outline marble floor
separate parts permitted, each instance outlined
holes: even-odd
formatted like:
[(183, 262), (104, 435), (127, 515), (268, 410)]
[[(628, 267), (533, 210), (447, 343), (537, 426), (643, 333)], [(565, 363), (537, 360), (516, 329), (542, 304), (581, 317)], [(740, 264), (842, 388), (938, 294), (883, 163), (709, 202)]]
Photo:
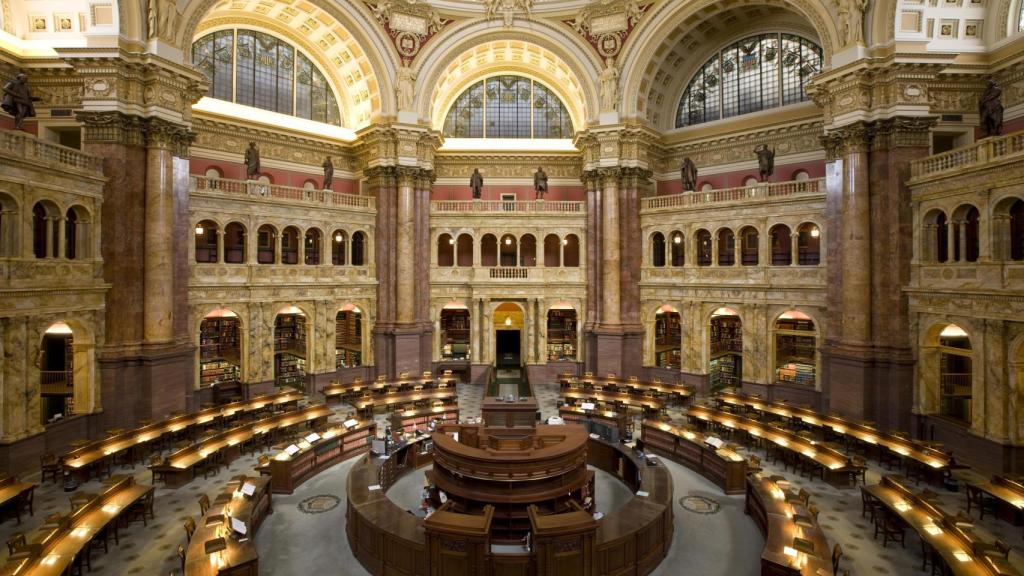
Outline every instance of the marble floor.
[[(274, 511), (260, 529), (256, 539), (260, 554), (261, 573), (283, 576), (312, 574), (350, 576), (367, 574), (353, 557), (345, 536), (345, 490), (347, 474), (355, 459), (341, 463), (307, 481), (293, 495), (273, 495)], [(751, 575), (759, 573), (759, 558), (763, 540), (754, 523), (743, 514), (743, 497), (723, 495), (716, 486), (679, 464), (665, 461), (674, 483), (674, 540), (667, 557), (653, 574), (661, 576), (688, 574), (704, 576)], [(255, 457), (242, 457), (210, 479), (199, 478), (178, 490), (157, 487), (155, 501), (156, 520), (144, 527), (139, 522), (121, 531), (120, 545), (111, 545), (109, 553), (93, 551), (91, 574), (99, 576), (130, 574), (165, 575), (181, 570), (175, 548), (186, 541), (182, 523), (188, 517), (199, 518), (198, 498), (203, 492), (212, 496), (234, 475), (253, 472)], [(860, 489), (837, 488), (819, 480), (800, 479), (794, 474), (767, 466), (766, 473), (786, 475), (796, 487), (806, 487), (821, 510), (820, 520), (831, 543), (840, 542), (846, 554), (840, 568), (854, 575), (883, 574), (909, 575), (922, 574), (920, 546), (915, 533), (909, 531), (905, 547), (882, 547), (880, 541), (873, 540), (871, 522), (860, 517)], [(35, 515), (18, 525), (13, 519), (0, 523), (0, 538), (6, 539), (19, 532), (31, 533), (54, 511), (69, 512), (69, 494), (52, 482), (41, 485), (35, 495)], [(1024, 573), (1020, 528), (990, 517), (976, 523), (975, 530), (988, 538), (1000, 538), (1012, 546), (1011, 563)], [(598, 477), (598, 511), (618, 505), (630, 497), (627, 488), (602, 471)], [(415, 472), (401, 479), (388, 494), (408, 507), (416, 505), (423, 472)], [(482, 388), (460, 384), (459, 399), (463, 417), (478, 416)], [(556, 412), (557, 384), (534, 385), (544, 419)], [(944, 508), (951, 512), (965, 508), (965, 494), (931, 486), (940, 494)], [(151, 484), (150, 472), (141, 466), (114, 470), (118, 474), (133, 474), (140, 483)], [(876, 483), (885, 470), (873, 465), (868, 474), (868, 484)], [(78, 489), (97, 493), (102, 483), (93, 480)], [(966, 470), (957, 474), (962, 480), (975, 473)], [(342, 420), (346, 411), (339, 408), (335, 417)], [(25, 479), (39, 482), (38, 474)]]

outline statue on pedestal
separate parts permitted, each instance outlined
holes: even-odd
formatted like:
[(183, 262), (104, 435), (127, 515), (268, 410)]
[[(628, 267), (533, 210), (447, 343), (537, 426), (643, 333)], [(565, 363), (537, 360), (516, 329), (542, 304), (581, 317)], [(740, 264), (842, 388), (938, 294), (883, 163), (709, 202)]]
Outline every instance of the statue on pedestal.
[(41, 100), (40, 98), (32, 96), (31, 91), (27, 83), (27, 76), (23, 73), (18, 73), (15, 78), (7, 82), (3, 87), (2, 109), (13, 116), (15, 121), (15, 129), (22, 130), (24, 118), (36, 116), (33, 102)]
[(996, 136), (1001, 135), (1003, 126), (1003, 106), (1001, 100), (1002, 90), (995, 81), (994, 79), (988, 79), (986, 88), (979, 101), (979, 109), (982, 137)]
[(683, 186), (683, 191), (695, 191), (696, 189), (698, 172), (696, 167), (692, 160), (688, 157), (684, 157), (681, 168), (681, 174)]
[(544, 200), (544, 195), (548, 190), (548, 178), (542, 167), (538, 167), (537, 171), (534, 175), (534, 186), (537, 200)]
[(760, 144), (754, 149), (754, 153), (757, 154), (760, 179), (763, 183), (774, 173), (774, 166), (775, 148), (769, 149), (766, 144)]
[(399, 110), (406, 111), (413, 111), (415, 93), (415, 75), (410, 67), (406, 66), (402, 66), (398, 69), (397, 78), (397, 98)]
[(333, 163), (330, 156), (327, 156), (322, 165), (324, 171), (323, 182), (323, 189), (327, 190), (331, 189), (333, 180), (334, 170)]
[(255, 142), (250, 142), (248, 149), (246, 149), (244, 157), (244, 163), (246, 167), (246, 175), (247, 179), (256, 179), (260, 174), (260, 159), (259, 150), (257, 147)]
[(471, 176), (470, 183), (470, 187), (472, 191), (472, 195), (473, 199), (480, 199), (483, 185), (483, 179), (478, 168), (474, 168), (474, 172)]
[(619, 71), (612, 57), (608, 57), (604, 60), (606, 65), (600, 75), (600, 105), (601, 111), (615, 111), (617, 106), (618, 94), (618, 87)]

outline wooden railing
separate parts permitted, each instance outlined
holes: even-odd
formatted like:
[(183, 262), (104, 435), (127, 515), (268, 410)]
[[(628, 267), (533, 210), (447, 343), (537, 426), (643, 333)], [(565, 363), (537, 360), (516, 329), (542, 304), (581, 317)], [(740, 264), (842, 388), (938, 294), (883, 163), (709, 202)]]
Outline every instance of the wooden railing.
[(41, 371), (41, 393), (47, 395), (69, 395), (73, 394), (73, 375), (71, 371)]
[(824, 193), (824, 178), (801, 181), (792, 181), (773, 183), (760, 183), (755, 185), (706, 191), (688, 192), (676, 195), (651, 197), (643, 199), (641, 209), (646, 210), (687, 207), (730, 202), (748, 202), (769, 200), (775, 198)]
[(324, 190), (316, 190), (263, 183), (253, 180), (235, 180), (197, 176), (190, 176), (190, 190), (194, 192), (205, 191), (262, 198), (269, 198), (287, 201), (302, 202), (332, 206), (367, 209), (375, 209), (375, 198), (368, 196), (360, 196)]
[(530, 201), (466, 200), (448, 200), (444, 201), (431, 201), (431, 213), (562, 213), (585, 214), (585, 207), (583, 202), (571, 201), (544, 201), (540, 200)]
[(102, 172), (102, 159), (75, 149), (42, 140), (38, 138), (20, 131), (1, 131), (0, 136), (0, 154), (8, 154), (28, 160), (37, 160), (49, 163), (54, 163), (82, 170), (100, 173)]
[(1024, 131), (999, 137), (987, 138), (968, 146), (924, 158), (911, 163), (911, 177), (916, 178), (982, 164), (994, 159), (1018, 155), (1024, 152)]

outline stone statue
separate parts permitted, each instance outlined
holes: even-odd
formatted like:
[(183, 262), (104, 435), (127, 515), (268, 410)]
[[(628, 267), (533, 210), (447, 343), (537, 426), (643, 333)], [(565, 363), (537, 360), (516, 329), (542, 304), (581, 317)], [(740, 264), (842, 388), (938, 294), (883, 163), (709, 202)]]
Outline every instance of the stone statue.
[(333, 180), (334, 170), (333, 163), (330, 156), (327, 156), (322, 165), (324, 171), (323, 182), (323, 189), (327, 190), (331, 189)]
[(256, 179), (260, 174), (260, 159), (259, 150), (257, 147), (255, 142), (250, 142), (248, 149), (245, 152), (244, 159), (244, 163), (246, 166), (246, 171), (247, 179)]
[(606, 66), (602, 71), (600, 75), (600, 95), (601, 103), (600, 107), (601, 111), (615, 111), (618, 97), (618, 86), (619, 72), (612, 57), (607, 57), (605, 61)]
[(544, 195), (548, 190), (548, 178), (542, 167), (538, 167), (537, 171), (534, 175), (534, 186), (536, 195), (536, 199), (544, 200)]
[(769, 149), (766, 144), (760, 144), (753, 150), (758, 159), (759, 174), (762, 182), (766, 181), (773, 173), (774, 169), (775, 148)]
[(147, 33), (149, 38), (161, 38), (169, 40), (173, 40), (177, 29), (179, 14), (177, 10), (176, 0), (149, 0), (147, 8)]
[(995, 81), (994, 79), (988, 79), (986, 88), (978, 102), (981, 125), (982, 137), (996, 136), (1001, 135), (1003, 126), (1003, 105), (1001, 101), (1002, 90)]
[(398, 69), (397, 78), (397, 97), (399, 110), (410, 111), (413, 109), (413, 104), (415, 93), (415, 76), (411, 68), (403, 65)]
[(483, 179), (478, 168), (474, 168), (474, 171), (471, 177), (469, 186), (472, 190), (472, 197), (475, 199), (480, 199), (483, 185)]
[(40, 98), (32, 96), (31, 91), (27, 83), (27, 76), (23, 73), (19, 73), (3, 86), (2, 110), (14, 116), (15, 129), (22, 130), (24, 118), (36, 116), (33, 102), (41, 100)]
[(843, 42), (843, 46), (846, 46), (863, 42), (863, 18), (869, 4), (869, 0), (837, 0), (840, 26), (840, 32)]
[(158, 35), (158, 0), (149, 0), (147, 4), (147, 38), (156, 38)]
[(681, 170), (681, 174), (683, 186), (683, 191), (692, 191), (696, 190), (698, 172), (696, 167), (692, 160), (688, 157), (685, 157), (682, 162)]

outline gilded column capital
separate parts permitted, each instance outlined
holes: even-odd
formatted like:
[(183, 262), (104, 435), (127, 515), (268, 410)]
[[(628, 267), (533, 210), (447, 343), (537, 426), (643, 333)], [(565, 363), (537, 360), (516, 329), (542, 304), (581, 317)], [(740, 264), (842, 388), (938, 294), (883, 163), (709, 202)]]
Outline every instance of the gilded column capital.
[(76, 119), (83, 124), (83, 141), (91, 143), (118, 143), (130, 146), (143, 146), (146, 141), (146, 126), (142, 118), (117, 111), (77, 111), (75, 115)]
[(190, 146), (195, 139), (195, 135), (188, 127), (159, 118), (151, 118), (146, 121), (145, 127), (146, 143), (148, 148), (170, 149), (175, 157), (188, 158)]
[(897, 147), (929, 147), (932, 129), (937, 123), (938, 118), (934, 116), (899, 116), (892, 118), (880, 120), (875, 123), (875, 137), (873, 141), (873, 149), (887, 149)]
[(874, 124), (865, 122), (856, 122), (851, 124), (830, 130), (821, 137), (821, 142), (826, 152), (826, 161), (832, 161), (850, 153), (863, 153), (869, 151), (874, 135)]
[(394, 187), (397, 182), (397, 168), (394, 166), (375, 166), (364, 169), (363, 174), (367, 179), (370, 188), (387, 188)]

